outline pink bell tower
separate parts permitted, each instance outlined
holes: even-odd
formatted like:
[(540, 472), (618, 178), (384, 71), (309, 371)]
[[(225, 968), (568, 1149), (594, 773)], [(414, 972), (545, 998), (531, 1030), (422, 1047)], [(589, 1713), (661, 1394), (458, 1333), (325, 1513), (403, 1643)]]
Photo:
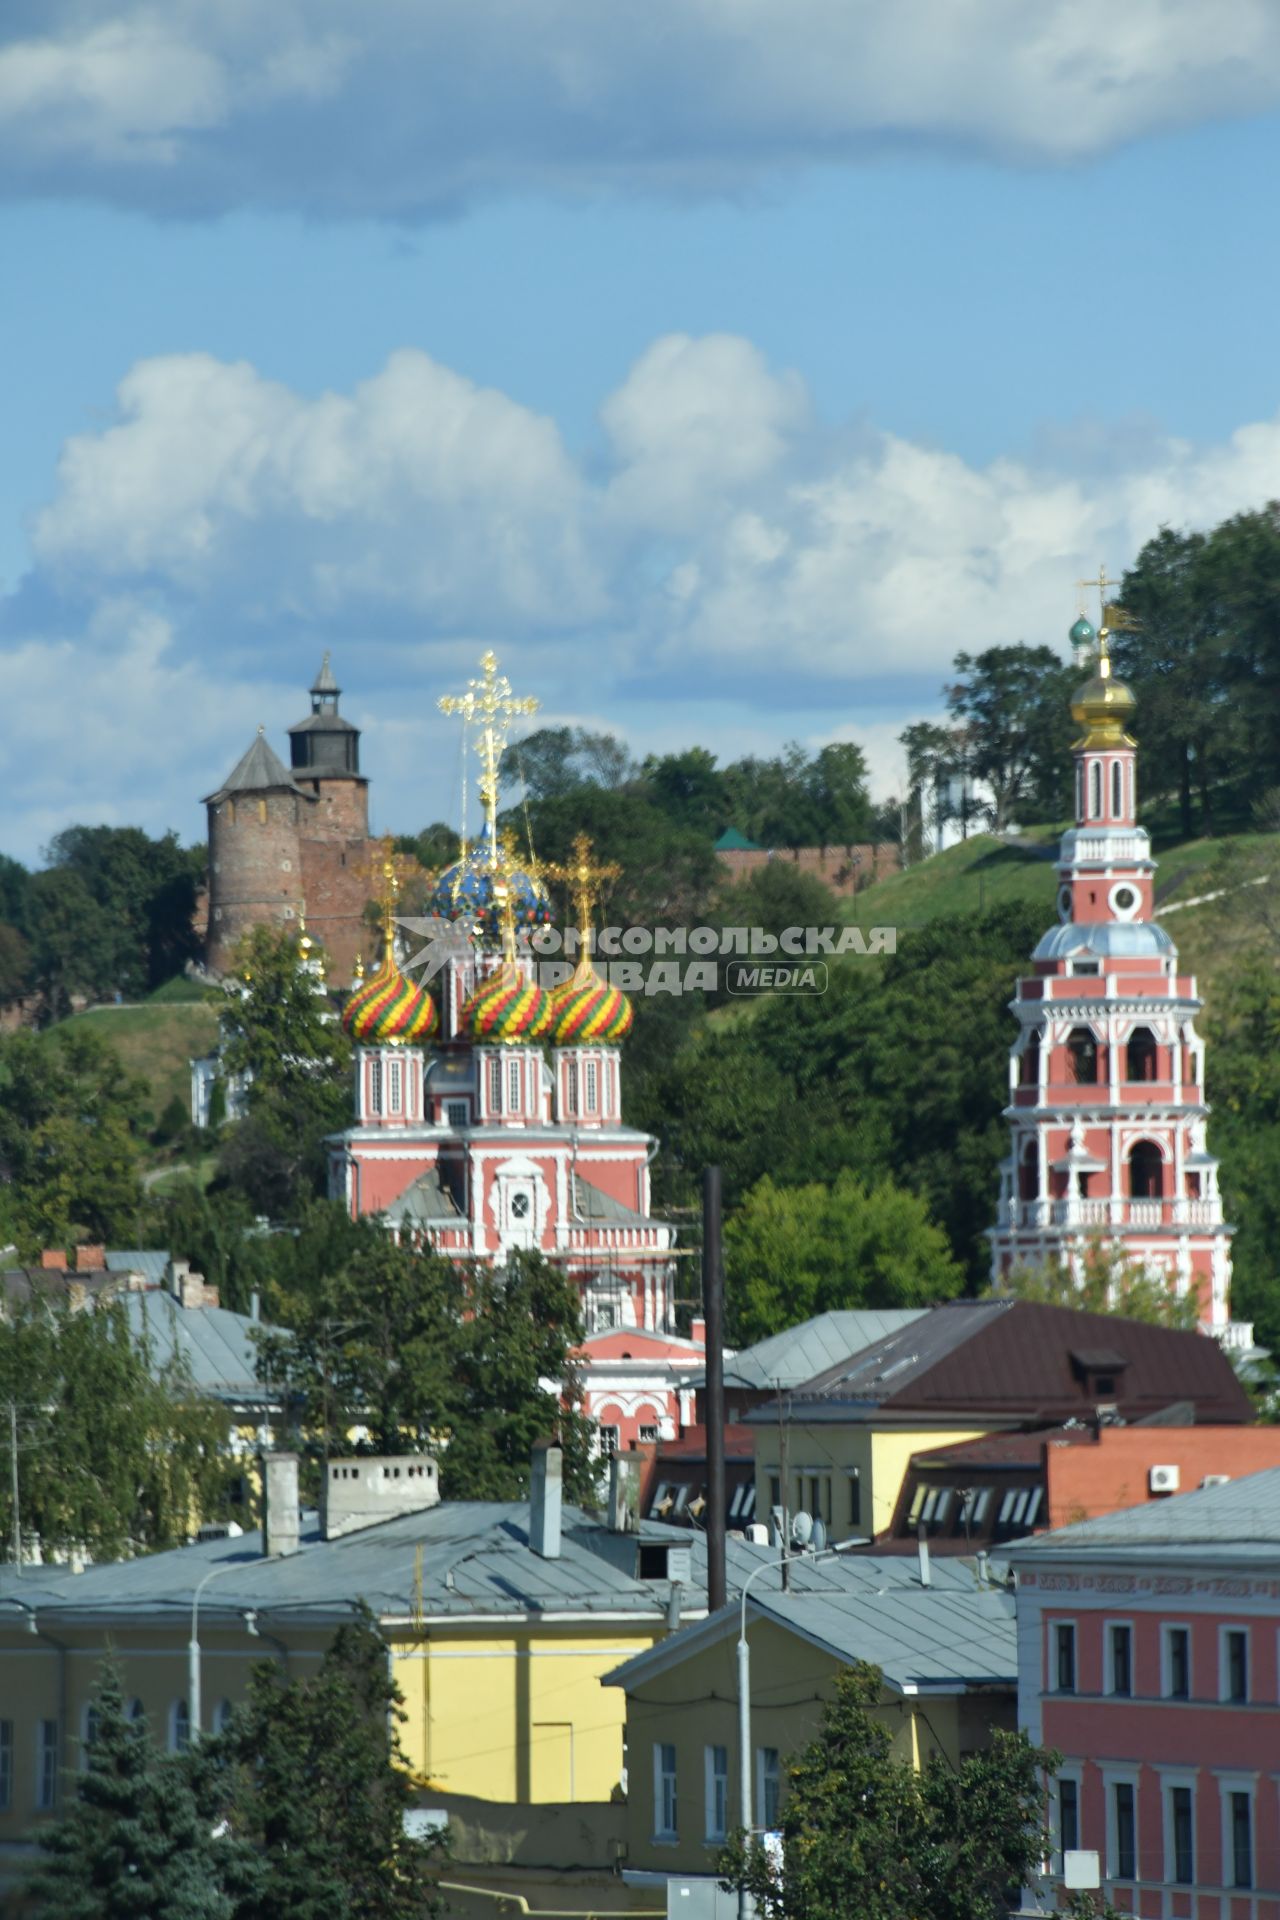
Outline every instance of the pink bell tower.
[(1063, 835), (1058, 864), (1058, 925), (1043, 937), (1033, 956), (1034, 972), (1019, 980), (1012, 1008), (1021, 1029), (1010, 1053), (1010, 1156), (1003, 1164), (998, 1220), (991, 1232), (994, 1281), (1019, 1266), (1065, 1264), (1078, 1278), (1091, 1241), (1117, 1251), (1197, 1301), (1201, 1325), (1232, 1345), (1251, 1346), (1251, 1329), (1229, 1324), (1230, 1228), (1223, 1219), (1216, 1161), (1207, 1150), (1203, 1044), (1194, 1025), (1201, 1006), (1194, 977), (1179, 973), (1176, 948), (1152, 917), (1154, 870), (1148, 834), (1136, 824), (1136, 746), (1126, 729), (1136, 706), (1133, 694), (1110, 670), (1108, 606), (1098, 633), (1082, 618), (1071, 630), (1075, 644), (1097, 646), (1095, 670), (1073, 698), (1076, 824)]

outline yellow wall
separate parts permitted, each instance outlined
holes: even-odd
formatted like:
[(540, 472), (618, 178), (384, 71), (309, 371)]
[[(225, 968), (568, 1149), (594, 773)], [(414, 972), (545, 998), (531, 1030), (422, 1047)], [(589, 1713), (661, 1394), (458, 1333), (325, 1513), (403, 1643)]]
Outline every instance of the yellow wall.
[[(706, 1840), (705, 1749), (713, 1744), (728, 1749), (729, 1829), (739, 1824), (736, 1630), (721, 1641), (638, 1685), (627, 1697), (628, 1867), (671, 1873), (713, 1872), (720, 1843)], [(783, 1760), (803, 1747), (818, 1732), (822, 1702), (830, 1698), (842, 1663), (771, 1621), (756, 1619), (750, 1625), (753, 1750), (773, 1747)], [(878, 1711), (892, 1732), (894, 1756), (919, 1767), (938, 1749), (957, 1765), (962, 1752), (986, 1739), (977, 1731), (970, 1705), (962, 1698), (932, 1696), (920, 1703), (885, 1691)], [(655, 1837), (654, 1747), (661, 1743), (675, 1744), (677, 1761), (678, 1839), (673, 1842)], [(988, 1723), (1014, 1725), (1013, 1693), (1004, 1703), (982, 1702), (982, 1718)], [(760, 1794), (754, 1750), (751, 1794)], [(761, 1825), (762, 1808), (753, 1806), (754, 1825)]]
[[(829, 1531), (836, 1541), (857, 1533), (877, 1536), (889, 1526), (912, 1454), (974, 1438), (991, 1429), (985, 1426), (932, 1427), (924, 1429), (834, 1423), (814, 1425), (790, 1424), (787, 1431), (789, 1511), (812, 1510), (811, 1480), (816, 1475), (829, 1481), (831, 1506)], [(756, 1444), (757, 1517), (767, 1523), (772, 1504), (771, 1479), (778, 1476), (780, 1449), (776, 1430), (761, 1428)], [(850, 1493), (855, 1473), (858, 1490), (857, 1520)]]
[[(491, 1800), (608, 1801), (622, 1775), (625, 1702), (619, 1691), (600, 1687), (600, 1677), (654, 1642), (662, 1630), (659, 1623), (624, 1620), (560, 1627), (550, 1621), (495, 1631), (461, 1622), (391, 1633), (395, 1677), (405, 1697), (407, 1720), (400, 1733), (412, 1770), (442, 1789)], [(20, 1617), (12, 1622), (0, 1612), (0, 1720), (12, 1726), (13, 1786), (9, 1807), (0, 1810), (0, 1842), (19, 1840), (40, 1817), (37, 1761), (40, 1721), (58, 1720), (63, 1766), (78, 1767), (85, 1707), (92, 1701), (108, 1637), (123, 1670), (126, 1700), (141, 1699), (156, 1743), (167, 1745), (172, 1706), (188, 1696), (187, 1621), (150, 1631), (86, 1629), (57, 1635), (63, 1649), (28, 1631)], [(242, 1699), (252, 1666), (276, 1655), (267, 1638), (209, 1627), (201, 1629), (203, 1719), (212, 1729), (220, 1701)], [(303, 1677), (314, 1673), (331, 1634), (282, 1627), (279, 1636), (288, 1651), (287, 1672)]]

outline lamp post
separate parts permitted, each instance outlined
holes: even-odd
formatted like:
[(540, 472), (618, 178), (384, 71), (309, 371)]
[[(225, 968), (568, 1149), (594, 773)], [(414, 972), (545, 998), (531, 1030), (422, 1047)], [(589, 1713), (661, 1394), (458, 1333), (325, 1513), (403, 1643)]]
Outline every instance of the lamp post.
[[(737, 1648), (738, 1720), (740, 1778), (740, 1819), (748, 1844), (751, 1837), (753, 1821), (750, 1653), (747, 1637), (747, 1599), (751, 1584), (765, 1573), (777, 1571), (780, 1577), (782, 1562), (770, 1560), (753, 1570), (743, 1582), (740, 1592), (740, 1629)], [(810, 1565), (817, 1561), (838, 1555), (865, 1542), (859, 1539), (846, 1542), (803, 1557), (799, 1564)], [(739, 1888), (738, 1904), (739, 1920), (749, 1920), (750, 1906), (747, 1891), (745, 1885)]]
[(245, 1570), (245, 1561), (234, 1560), (214, 1567), (203, 1576), (194, 1589), (192, 1601), (190, 1636), (188, 1646), (188, 1687), (189, 1739), (199, 1739), (202, 1729), (201, 1670), (201, 1652), (198, 1623), (200, 1599), (204, 1589), (210, 1582), (226, 1573)]

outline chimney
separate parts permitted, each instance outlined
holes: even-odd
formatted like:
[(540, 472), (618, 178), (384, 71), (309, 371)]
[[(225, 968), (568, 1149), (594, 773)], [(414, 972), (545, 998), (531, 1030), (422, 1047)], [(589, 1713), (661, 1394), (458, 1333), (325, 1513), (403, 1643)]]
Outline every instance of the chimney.
[(615, 1533), (634, 1533), (638, 1530), (639, 1508), (639, 1470), (642, 1457), (637, 1454), (613, 1455), (610, 1463), (608, 1505), (608, 1529)]
[(106, 1251), (103, 1245), (81, 1245), (72, 1250), (72, 1262), (74, 1270), (78, 1272), (99, 1271), (104, 1270), (106, 1263)]
[(920, 1586), (927, 1589), (931, 1584), (931, 1573), (930, 1550), (926, 1526), (922, 1522), (918, 1528), (918, 1563)]
[(324, 1540), (331, 1540), (403, 1515), (424, 1511), (440, 1502), (437, 1460), (428, 1455), (350, 1457), (326, 1460), (321, 1498), (321, 1529)]
[(555, 1441), (538, 1441), (533, 1448), (530, 1496), (529, 1544), (542, 1558), (555, 1559), (561, 1555), (561, 1525), (563, 1457), (561, 1448)]
[(285, 1557), (298, 1552), (300, 1529), (298, 1466), (298, 1454), (278, 1452), (261, 1455), (263, 1510), (263, 1543), (265, 1556)]
[(41, 1254), (41, 1269), (48, 1271), (67, 1271), (67, 1255), (65, 1250), (53, 1249), (44, 1249)]
[(694, 1315), (691, 1324), (690, 1337), (693, 1343), (705, 1348), (706, 1342), (706, 1321), (704, 1315)]
[(249, 1316), (250, 1320), (255, 1323), (261, 1322), (261, 1296), (259, 1290), (255, 1289), (250, 1293)]

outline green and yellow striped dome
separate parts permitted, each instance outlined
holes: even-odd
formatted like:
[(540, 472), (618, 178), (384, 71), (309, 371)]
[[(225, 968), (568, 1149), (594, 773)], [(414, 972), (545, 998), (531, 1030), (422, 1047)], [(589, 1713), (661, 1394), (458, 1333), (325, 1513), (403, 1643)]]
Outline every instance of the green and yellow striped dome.
[(557, 1046), (618, 1044), (631, 1029), (634, 1018), (632, 1004), (620, 990), (604, 981), (584, 958), (568, 982), (558, 990), (554, 998), (552, 1041)]
[(545, 1034), (551, 1023), (554, 1011), (552, 999), (543, 988), (525, 976), (514, 962), (508, 961), (481, 981), (464, 1004), (461, 1015), (461, 1025), (476, 1042), (498, 1044), (538, 1040)]
[(342, 1015), (342, 1024), (354, 1041), (363, 1046), (391, 1043), (421, 1044), (430, 1039), (438, 1024), (438, 1014), (431, 995), (403, 976), (389, 956), (376, 975), (355, 992), (348, 1001)]

